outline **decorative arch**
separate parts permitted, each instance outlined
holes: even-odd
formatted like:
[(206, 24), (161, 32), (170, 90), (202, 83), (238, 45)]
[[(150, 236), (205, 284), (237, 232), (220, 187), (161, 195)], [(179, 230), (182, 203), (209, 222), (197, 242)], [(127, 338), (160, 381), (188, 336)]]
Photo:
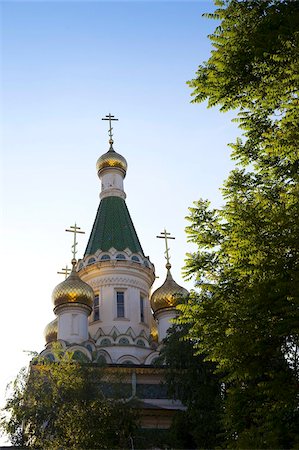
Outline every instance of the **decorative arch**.
[(55, 361), (55, 358), (52, 352), (51, 353), (51, 349), (46, 349), (40, 353), (40, 357), (41, 356), (44, 358), (46, 358), (52, 361)]
[(154, 360), (159, 357), (159, 352), (155, 351), (151, 353), (147, 356), (147, 357), (144, 362), (144, 364), (149, 365), (153, 364)]
[(103, 337), (105, 338), (103, 338), (100, 340), (98, 345), (103, 346), (111, 346), (112, 344), (111, 338)]
[(117, 260), (125, 260), (127, 259), (125, 255), (122, 253), (118, 253), (115, 258)]
[[(84, 346), (76, 345), (72, 345), (66, 350), (69, 352), (73, 352), (75, 356), (75, 353), (77, 357), (79, 357), (79, 353), (81, 353), (90, 361), (92, 360), (92, 356), (90, 351), (86, 348)], [(74, 359), (76, 359), (75, 357)]]
[(109, 254), (103, 254), (100, 258), (101, 261), (110, 260), (111, 258)]
[(101, 349), (101, 350), (98, 351), (96, 362), (101, 363), (110, 364), (112, 363), (112, 359), (110, 355), (107, 351)]
[(131, 257), (131, 260), (134, 262), (140, 263), (140, 258), (138, 256), (134, 255)]
[(135, 340), (135, 342), (137, 346), (144, 347), (148, 346), (147, 345), (147, 343), (145, 339), (139, 338)]
[(117, 364), (127, 364), (127, 363), (139, 365), (141, 364), (141, 362), (137, 357), (130, 355), (123, 355), (117, 360)]
[(90, 257), (87, 261), (87, 265), (90, 265), (96, 262), (96, 258), (94, 257)]
[(84, 345), (89, 352), (92, 353), (95, 349), (95, 347), (94, 343), (88, 342), (86, 343), (84, 343)]
[(119, 335), (116, 340), (116, 344), (121, 345), (134, 345), (134, 343), (132, 337), (129, 335)]

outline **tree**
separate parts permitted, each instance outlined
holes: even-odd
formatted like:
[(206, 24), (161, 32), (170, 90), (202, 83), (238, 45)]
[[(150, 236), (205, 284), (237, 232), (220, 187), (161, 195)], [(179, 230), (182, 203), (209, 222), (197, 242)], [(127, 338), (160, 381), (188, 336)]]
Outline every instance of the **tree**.
[(103, 391), (103, 385), (104, 369), (91, 364), (81, 363), (72, 359), (72, 354), (64, 353), (58, 350), (57, 362), (53, 362), (45, 358), (36, 358), (27, 370), (23, 369), (13, 384), (12, 393), (7, 402), (1, 422), (1, 427), (4, 432), (9, 435), (12, 443), (17, 446), (51, 449), (68, 448), (72, 449), (85, 448), (131, 448), (130, 441), (136, 429), (136, 414), (129, 405), (120, 400), (106, 398)]
[(166, 337), (163, 342), (163, 345), (158, 363), (163, 364), (166, 369), (165, 380), (168, 390), (168, 395), (174, 399), (180, 399), (187, 409), (176, 414), (173, 421), (170, 432), (172, 439), (172, 445), (176, 448), (213, 448), (220, 443), (220, 436), (221, 430), (220, 419), (222, 404), (222, 398), (221, 385), (219, 380), (219, 376), (214, 374), (214, 364), (209, 362), (205, 362), (202, 355), (196, 355), (192, 342), (187, 337), (189, 329), (189, 325), (185, 324), (176, 324), (169, 329)]
[(187, 276), (194, 277), (200, 290), (198, 295), (194, 293), (187, 306), (182, 306), (183, 314), (180, 321), (192, 324), (188, 335), (196, 342), (196, 349), (215, 363), (227, 386), (223, 419), (227, 446), (242, 448), (293, 448), (299, 445), (298, 439), (299, 419), (298, 409), (299, 279), (299, 154), (298, 150), (299, 124), (298, 96), (299, 86), (299, 3), (293, 1), (263, 0), (241, 1), (215, 1), (218, 8), (210, 17), (222, 21), (210, 38), (214, 48), (208, 61), (200, 66), (195, 79), (190, 82), (195, 102), (208, 101), (208, 106), (219, 105), (221, 110), (238, 109), (237, 119), (243, 132), (243, 140), (239, 138), (232, 146), (232, 156), (239, 166), (231, 172), (223, 187), (225, 205), (219, 210), (211, 208), (208, 201), (199, 201), (191, 208), (187, 230), (190, 241), (198, 245), (198, 251), (188, 256), (185, 269)]

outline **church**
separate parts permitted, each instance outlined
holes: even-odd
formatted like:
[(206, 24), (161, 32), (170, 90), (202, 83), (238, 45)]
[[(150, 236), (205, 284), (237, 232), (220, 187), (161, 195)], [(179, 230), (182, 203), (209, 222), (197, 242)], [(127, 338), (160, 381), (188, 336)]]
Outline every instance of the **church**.
[(76, 223), (69, 231), (74, 233), (72, 268), (70, 274), (65, 269), (66, 279), (55, 287), (52, 296), (55, 319), (48, 324), (45, 329), (46, 346), (41, 355), (55, 360), (51, 350), (54, 341), (58, 341), (66, 351), (70, 351), (79, 360), (96, 364), (105, 364), (108, 371), (122, 370), (124, 381), (130, 392), (130, 397), (138, 400), (141, 406), (141, 426), (145, 428), (169, 428), (173, 414), (184, 407), (181, 403), (167, 398), (166, 390), (163, 386), (163, 369), (154, 364), (159, 354), (163, 339), (177, 314), (176, 310), (177, 298), (188, 295), (188, 291), (176, 283), (172, 277), (168, 249), (169, 232), (161, 233), (166, 245), (166, 279), (161, 286), (151, 294), (151, 288), (155, 278), (155, 266), (144, 253), (125, 201), (124, 181), (127, 171), (127, 161), (121, 154), (115, 151), (111, 123), (115, 118), (110, 113), (104, 120), (109, 120), (109, 150), (99, 157), (96, 164), (97, 173), (101, 183), (100, 202), (84, 255), (82, 259), (76, 260), (77, 234), (81, 232)]

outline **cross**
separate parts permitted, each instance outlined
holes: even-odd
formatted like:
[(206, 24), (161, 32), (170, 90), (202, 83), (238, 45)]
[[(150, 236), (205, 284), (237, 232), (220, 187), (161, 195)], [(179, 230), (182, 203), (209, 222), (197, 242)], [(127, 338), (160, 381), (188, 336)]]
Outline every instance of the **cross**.
[(77, 227), (76, 222), (74, 226), (70, 226), (70, 229), (66, 229), (65, 231), (74, 233), (74, 242), (72, 246), (73, 257), (74, 261), (76, 258), (76, 254), (77, 252), (76, 247), (78, 243), (76, 241), (76, 237), (77, 233), (84, 234), (86, 233), (83, 231), (78, 231), (82, 229), (79, 227)]
[(67, 278), (71, 271), (71, 268), (70, 270), (66, 264), (66, 267), (61, 269), (62, 270), (56, 273), (59, 274), (65, 275), (65, 279)]
[(109, 141), (109, 142), (112, 147), (113, 142), (113, 138), (112, 140), (113, 135), (112, 131), (113, 129), (111, 125), (112, 120), (113, 121), (117, 121), (119, 120), (114, 117), (116, 116), (114, 116), (109, 113), (109, 115), (106, 115), (104, 119), (103, 117), (102, 120), (109, 120), (109, 129), (108, 133), (110, 138)]
[(168, 239), (174, 239), (176, 238), (169, 235), (172, 233), (167, 232), (165, 228), (164, 231), (160, 233), (160, 235), (155, 237), (160, 238), (164, 238), (165, 240), (166, 251), (165, 252), (165, 257), (168, 265), (170, 264), (170, 260), (168, 244)]

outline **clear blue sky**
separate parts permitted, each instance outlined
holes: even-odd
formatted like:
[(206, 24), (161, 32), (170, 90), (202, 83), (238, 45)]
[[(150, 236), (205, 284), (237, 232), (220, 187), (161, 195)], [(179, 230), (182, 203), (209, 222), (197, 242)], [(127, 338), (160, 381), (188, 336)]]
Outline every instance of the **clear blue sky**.
[(154, 237), (165, 227), (177, 238), (171, 242), (173, 273), (175, 280), (190, 289), (193, 285), (182, 280), (181, 272), (186, 252), (193, 249), (186, 241), (184, 230), (189, 206), (200, 197), (209, 198), (214, 206), (221, 205), (220, 187), (232, 166), (227, 145), (239, 133), (230, 121), (232, 116), (207, 109), (205, 104), (197, 105), (190, 104), (191, 91), (185, 82), (193, 77), (198, 65), (208, 58), (211, 47), (207, 35), (213, 31), (217, 23), (202, 17), (202, 13), (214, 10), (213, 1), (115, 2), (22, 2), (2, 1), (2, 82), (1, 86), (3, 143), (2, 148), (2, 274), (4, 278), (4, 297), (2, 301), (2, 361), (7, 370), (3, 386), (26, 359), (21, 350), (43, 350), (43, 328), (53, 318), (51, 293), (56, 284), (63, 280), (55, 273), (70, 260), (71, 236), (63, 231), (76, 221), (86, 232), (79, 245), (79, 256), (83, 254), (99, 201), (100, 184), (95, 171), (97, 157), (108, 150), (107, 124), (99, 119), (110, 112), (120, 119), (115, 128), (115, 149), (125, 156), (129, 164), (125, 185), (128, 207), (144, 250), (155, 265), (158, 278), (155, 287), (163, 283), (165, 275), (162, 242)]

